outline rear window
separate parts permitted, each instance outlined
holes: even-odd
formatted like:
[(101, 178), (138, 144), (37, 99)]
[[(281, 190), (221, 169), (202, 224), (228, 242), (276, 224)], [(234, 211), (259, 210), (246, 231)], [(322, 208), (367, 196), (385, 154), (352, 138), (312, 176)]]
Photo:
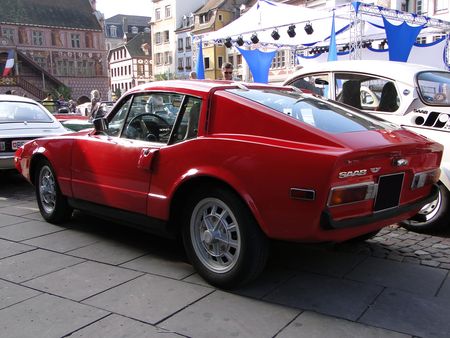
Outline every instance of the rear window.
[(27, 122), (31, 123), (48, 122), (53, 122), (52, 118), (41, 108), (37, 105), (31, 103), (23, 102), (18, 102), (4, 101), (0, 103), (0, 123), (8, 123)]
[(417, 76), (417, 78), (419, 93), (423, 101), (424, 101), (429, 105), (446, 106), (450, 106), (450, 72), (436, 71), (426, 71), (420, 72)]
[(285, 90), (255, 90), (231, 89), (227, 91), (259, 103), (299, 121), (310, 125), (321, 130), (331, 133), (341, 133), (380, 129), (386, 129), (387, 125), (364, 113), (359, 113), (336, 106), (325, 100), (317, 98), (313, 96)]

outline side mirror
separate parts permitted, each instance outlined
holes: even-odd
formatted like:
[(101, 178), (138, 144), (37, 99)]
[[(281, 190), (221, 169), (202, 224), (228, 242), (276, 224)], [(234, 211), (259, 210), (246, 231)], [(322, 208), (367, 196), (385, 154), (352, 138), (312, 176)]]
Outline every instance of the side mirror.
[(100, 117), (93, 120), (94, 130), (95, 128), (96, 133), (105, 133), (108, 127), (108, 125), (107, 121), (105, 117)]

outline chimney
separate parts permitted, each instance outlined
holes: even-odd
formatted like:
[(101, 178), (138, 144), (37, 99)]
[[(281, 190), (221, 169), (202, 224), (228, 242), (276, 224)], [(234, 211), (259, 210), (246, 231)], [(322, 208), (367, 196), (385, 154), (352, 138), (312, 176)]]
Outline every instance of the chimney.
[(124, 27), (122, 27), (124, 34), (128, 33), (128, 24), (127, 20), (128, 21), (126, 16), (124, 16), (123, 19), (122, 26)]

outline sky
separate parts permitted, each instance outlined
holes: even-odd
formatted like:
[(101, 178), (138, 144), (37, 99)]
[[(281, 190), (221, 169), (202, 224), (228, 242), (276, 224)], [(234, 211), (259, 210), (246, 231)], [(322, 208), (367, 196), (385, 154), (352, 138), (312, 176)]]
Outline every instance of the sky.
[(118, 14), (136, 15), (152, 17), (152, 11), (153, 5), (152, 0), (97, 0), (97, 10), (103, 13), (106, 19)]

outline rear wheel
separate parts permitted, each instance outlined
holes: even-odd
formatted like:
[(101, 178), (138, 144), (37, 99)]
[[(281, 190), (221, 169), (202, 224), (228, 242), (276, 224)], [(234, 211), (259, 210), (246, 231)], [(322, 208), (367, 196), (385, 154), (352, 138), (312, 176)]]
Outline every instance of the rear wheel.
[(62, 195), (53, 169), (47, 160), (42, 160), (37, 167), (35, 180), (36, 196), (41, 215), (48, 222), (57, 224), (68, 220), (72, 213), (72, 208), (68, 205), (66, 197)]
[(265, 267), (268, 254), (268, 241), (248, 208), (238, 196), (229, 190), (217, 188), (197, 191), (191, 198), (183, 213), (183, 242), (189, 258), (199, 274), (211, 284), (226, 289), (238, 287), (256, 278)]
[(417, 215), (407, 220), (399, 223), (408, 230), (418, 232), (435, 232), (450, 227), (450, 194), (446, 187), (441, 183), (438, 184), (439, 190), (438, 198), (430, 203), (429, 203), (422, 208)]

